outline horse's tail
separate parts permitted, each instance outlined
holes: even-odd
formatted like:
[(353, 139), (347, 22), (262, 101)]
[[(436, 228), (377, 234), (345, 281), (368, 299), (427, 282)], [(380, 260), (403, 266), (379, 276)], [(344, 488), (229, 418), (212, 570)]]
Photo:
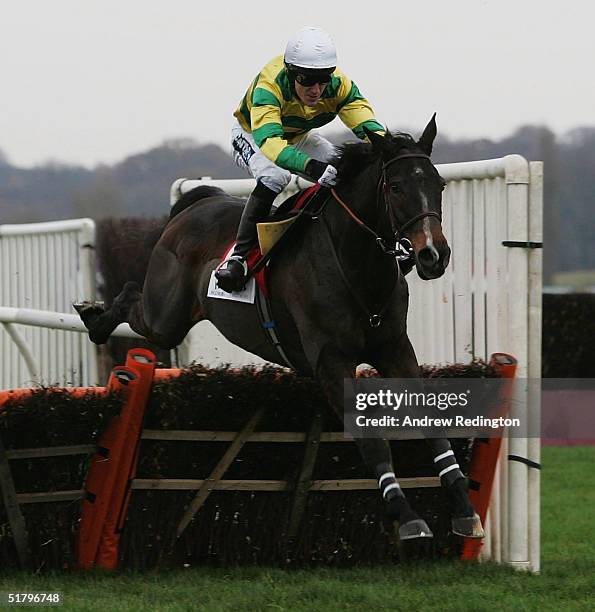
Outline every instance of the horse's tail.
[(169, 216), (165, 223), (151, 231), (147, 234), (144, 240), (145, 247), (151, 249), (157, 244), (167, 224), (177, 215), (195, 203), (206, 198), (218, 195), (225, 195), (225, 193), (221, 188), (209, 185), (201, 185), (182, 195), (171, 209)]

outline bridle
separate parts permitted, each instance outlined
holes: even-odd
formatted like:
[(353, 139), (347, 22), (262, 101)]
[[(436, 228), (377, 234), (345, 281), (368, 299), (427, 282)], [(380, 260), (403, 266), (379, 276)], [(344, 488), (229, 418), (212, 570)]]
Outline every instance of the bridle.
[[(384, 239), (380, 236), (354, 213), (351, 209), (338, 195), (334, 188), (330, 189), (334, 198), (343, 208), (352, 219), (363, 229), (373, 236), (376, 243), (382, 251), (388, 255), (395, 256), (403, 255), (403, 253), (409, 251), (411, 244), (409, 240), (404, 236), (404, 232), (410, 227), (422, 219), (430, 217), (436, 217), (441, 223), (441, 217), (440, 213), (433, 211), (426, 211), (421, 213), (406, 221), (402, 226), (398, 227), (394, 214), (390, 205), (386, 172), (387, 168), (399, 160), (410, 158), (421, 158), (430, 160), (430, 156), (422, 153), (406, 153), (396, 156), (390, 159), (382, 165), (379, 179), (376, 190), (377, 196), (376, 200), (377, 208), (383, 199), (384, 205), (395, 239), (396, 248), (390, 248), (386, 243)], [(406, 240), (409, 244), (403, 244)]]
[[(406, 259), (411, 256), (412, 248), (411, 242), (403, 235), (406, 229), (422, 219), (430, 217), (434, 217), (441, 221), (441, 215), (433, 211), (425, 211), (406, 221), (402, 226), (398, 228), (390, 204), (386, 172), (387, 168), (399, 160), (410, 158), (421, 158), (431, 160), (428, 155), (421, 153), (406, 153), (393, 157), (382, 165), (381, 172), (376, 191), (376, 204), (377, 210), (383, 201), (395, 239), (395, 248), (390, 248), (382, 237), (355, 214), (351, 208), (340, 198), (335, 189), (331, 187), (331, 193), (334, 198), (357, 225), (371, 235), (381, 250), (386, 254), (396, 258), (397, 260)], [(361, 308), (368, 316), (369, 323), (372, 328), (378, 328), (382, 321), (382, 316), (390, 304), (390, 300), (396, 281), (386, 299), (383, 306), (375, 313), (371, 312), (365, 301), (354, 289), (346, 274), (340, 261), (327, 224), (323, 221), (323, 226), (337, 267), (346, 286)], [(396, 266), (400, 274), (400, 265)]]

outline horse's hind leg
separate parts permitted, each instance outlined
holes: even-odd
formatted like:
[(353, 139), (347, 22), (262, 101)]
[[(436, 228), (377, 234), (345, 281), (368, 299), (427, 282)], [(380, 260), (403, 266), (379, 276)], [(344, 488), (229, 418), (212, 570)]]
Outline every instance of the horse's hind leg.
[(131, 307), (128, 317), (128, 321), (132, 329), (160, 347), (168, 349), (174, 348), (182, 342), (189, 331), (202, 317), (197, 298), (197, 277), (198, 263), (191, 258), (189, 263), (180, 262), (175, 254), (158, 245), (153, 251), (147, 272), (141, 300), (136, 301)]
[(120, 323), (128, 322), (131, 328), (151, 342), (163, 348), (173, 348), (181, 343), (189, 330), (198, 319), (191, 316), (194, 302), (194, 286), (191, 269), (180, 264), (174, 254), (162, 247), (156, 246), (151, 256), (143, 290), (134, 282), (128, 282), (107, 311), (91, 303), (75, 306), (89, 331), (89, 337), (95, 344), (103, 344)]
[(128, 315), (131, 308), (134, 304), (140, 300), (140, 288), (136, 282), (129, 281), (125, 284), (123, 289), (120, 294), (116, 297), (110, 308), (106, 310), (101, 306), (94, 302), (86, 302), (74, 304), (74, 307), (77, 311), (83, 322), (89, 331), (89, 337), (91, 341), (97, 344), (104, 344), (119, 324), (128, 320)]
[[(452, 517), (451, 524), (453, 533), (466, 537), (479, 538), (484, 537), (484, 532), (479, 518), (470, 502), (466, 486), (466, 479), (458, 464), (450, 443), (446, 437), (426, 438), (426, 442), (431, 451), (435, 468), (440, 478), (441, 484), (447, 495), (450, 504)], [(419, 378), (419, 368), (416, 355), (408, 338), (405, 334), (400, 343), (396, 346), (392, 343), (385, 353), (377, 354), (373, 364), (384, 378)]]
[[(377, 480), (379, 488), (386, 506), (386, 511), (390, 520), (399, 522), (399, 539), (404, 540), (412, 540), (420, 538), (432, 538), (433, 534), (425, 521), (418, 516), (411, 507), (400, 487), (394, 472), (390, 447), (387, 441), (379, 438), (357, 438), (356, 443), (364, 461)], [(353, 377), (357, 363), (353, 360), (348, 359), (340, 350), (326, 346), (319, 355), (316, 371), (317, 378), (321, 383), (331, 406), (343, 421), (344, 416), (343, 379)]]

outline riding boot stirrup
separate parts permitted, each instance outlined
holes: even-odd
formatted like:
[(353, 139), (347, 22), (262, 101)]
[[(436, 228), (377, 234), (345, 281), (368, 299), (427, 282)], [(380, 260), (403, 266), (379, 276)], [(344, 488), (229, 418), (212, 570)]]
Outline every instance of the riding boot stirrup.
[(252, 247), (257, 241), (257, 233), (256, 224), (267, 216), (277, 194), (259, 181), (247, 201), (240, 220), (234, 251), (225, 268), (219, 269), (215, 274), (219, 287), (227, 292), (241, 291), (246, 283), (247, 271), (246, 258)]
[(247, 268), (245, 261), (242, 259), (231, 258), (225, 265), (226, 267), (218, 270), (215, 275), (219, 287), (228, 293), (240, 291), (244, 288), (246, 282)]

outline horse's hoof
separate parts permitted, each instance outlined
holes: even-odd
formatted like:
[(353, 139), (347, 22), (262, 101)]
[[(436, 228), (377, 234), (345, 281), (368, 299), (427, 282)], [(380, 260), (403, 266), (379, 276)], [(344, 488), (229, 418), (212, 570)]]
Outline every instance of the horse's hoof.
[(416, 519), (399, 526), (399, 537), (401, 541), (411, 540), (421, 538), (433, 538), (433, 534), (425, 520), (421, 519)]
[(470, 517), (453, 517), (451, 523), (453, 533), (460, 536), (476, 539), (480, 539), (485, 537), (485, 533), (478, 515), (475, 512), (474, 515)]
[(103, 305), (103, 302), (93, 301), (84, 301), (82, 302), (76, 302), (72, 304), (74, 309), (76, 310), (85, 326), (88, 330), (97, 321), (98, 317), (105, 312)]

